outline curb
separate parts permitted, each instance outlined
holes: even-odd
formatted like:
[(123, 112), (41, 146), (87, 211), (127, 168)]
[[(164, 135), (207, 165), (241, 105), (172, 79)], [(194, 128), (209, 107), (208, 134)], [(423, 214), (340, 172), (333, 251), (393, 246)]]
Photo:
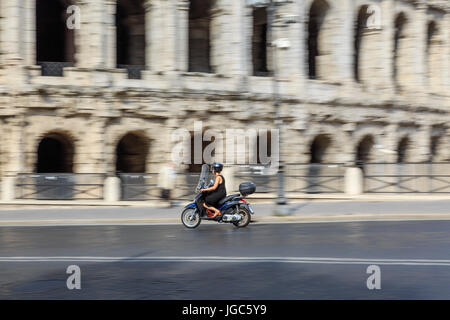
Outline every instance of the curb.
[[(442, 220), (450, 220), (450, 213), (448, 214), (374, 214), (355, 215), (351, 214), (347, 215), (323, 216), (283, 216), (274, 216), (258, 217), (251, 222), (257, 224), (272, 223), (327, 223), (340, 222), (375, 221), (397, 221)], [(0, 227), (41, 226), (85, 226), (90, 225), (94, 226), (107, 225), (130, 225), (175, 224), (182, 226), (180, 218), (154, 218), (132, 219), (79, 219), (27, 220), (8, 220), (0, 221)], [(215, 224), (215, 222), (206, 221), (202, 223)]]

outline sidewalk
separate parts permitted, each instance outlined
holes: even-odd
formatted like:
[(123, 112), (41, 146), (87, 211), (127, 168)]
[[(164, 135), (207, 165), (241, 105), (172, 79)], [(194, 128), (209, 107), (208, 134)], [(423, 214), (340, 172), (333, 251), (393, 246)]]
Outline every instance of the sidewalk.
[[(252, 218), (254, 223), (313, 222), (364, 221), (391, 220), (439, 220), (450, 219), (450, 199), (442, 200), (426, 199), (416, 199), (389, 201), (366, 201), (359, 200), (347, 201), (305, 201), (291, 202), (286, 207), (287, 215), (276, 215), (273, 202), (264, 204), (258, 203), (252, 205), (255, 212)], [(23, 205), (11, 204), (4, 206), (0, 213), (0, 226), (73, 225), (125, 225), (171, 223), (181, 225), (180, 216), (184, 206), (168, 208), (161, 205), (145, 203), (134, 204), (128, 203), (128, 207), (111, 203), (109, 208), (103, 201), (101, 207), (93, 205), (89, 202), (77, 202), (77, 207), (71, 202), (61, 206), (60, 201), (52, 201), (42, 205), (30, 202), (28, 207), (24, 209)], [(202, 223), (215, 223), (206, 221)]]

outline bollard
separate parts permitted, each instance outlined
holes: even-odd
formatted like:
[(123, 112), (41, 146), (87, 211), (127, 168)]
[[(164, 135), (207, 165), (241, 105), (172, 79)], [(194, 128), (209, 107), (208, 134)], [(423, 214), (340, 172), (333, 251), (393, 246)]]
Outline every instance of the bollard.
[(345, 176), (345, 193), (348, 195), (359, 195), (363, 193), (363, 174), (361, 169), (357, 167), (350, 167), (346, 169)]
[(104, 201), (111, 202), (120, 201), (121, 199), (121, 182), (120, 178), (116, 177), (108, 177), (105, 179), (104, 186)]
[(2, 182), (1, 191), (2, 189), (2, 200), (5, 201), (10, 201), (15, 200), (16, 196), (15, 192), (16, 184), (16, 177), (10, 176), (8, 177), (3, 177)]

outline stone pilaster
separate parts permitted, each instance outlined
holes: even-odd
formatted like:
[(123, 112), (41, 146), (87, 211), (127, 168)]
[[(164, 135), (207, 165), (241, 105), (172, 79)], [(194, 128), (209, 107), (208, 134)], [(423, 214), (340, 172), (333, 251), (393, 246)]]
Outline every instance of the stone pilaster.
[(394, 0), (386, 0), (380, 3), (381, 11), (381, 34), (382, 32), (381, 39), (380, 61), (381, 73), (380, 71), (379, 75), (384, 85), (379, 88), (388, 93), (392, 93), (394, 88), (393, 75), (393, 61), (394, 39), (394, 21), (395, 17), (394, 10)]
[(426, 54), (427, 32), (427, 20), (426, 5), (421, 3), (414, 11), (414, 17), (411, 22), (413, 24), (412, 31), (412, 48), (414, 52), (412, 59), (412, 65), (413, 69), (414, 79), (411, 84), (415, 87), (414, 91), (423, 92), (426, 87), (426, 74), (427, 58)]
[(340, 82), (352, 82), (354, 77), (353, 76), (354, 46), (354, 40), (355, 22), (357, 19), (356, 14), (356, 10), (354, 7), (354, 1), (350, 0), (340, 0), (337, 5), (339, 9), (339, 28), (334, 36), (334, 42), (336, 43), (336, 47), (334, 48), (335, 62), (338, 65), (336, 70), (339, 74), (338, 78)]

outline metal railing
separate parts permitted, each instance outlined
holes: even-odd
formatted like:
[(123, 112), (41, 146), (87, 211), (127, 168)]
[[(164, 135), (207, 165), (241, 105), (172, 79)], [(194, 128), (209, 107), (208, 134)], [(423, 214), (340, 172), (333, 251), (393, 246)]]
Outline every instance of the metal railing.
[(141, 65), (128, 65), (120, 64), (116, 66), (118, 67), (116, 68), (122, 69), (126, 69), (128, 74), (128, 78), (131, 79), (141, 79), (142, 77), (141, 71), (145, 70), (145, 66)]
[(121, 200), (128, 201), (132, 200), (137, 201), (154, 200), (160, 198), (159, 189), (157, 183), (158, 174), (154, 173), (120, 173), (118, 175), (121, 181)]
[(344, 177), (346, 168), (344, 164), (340, 163), (287, 163), (285, 167), (286, 192), (295, 193), (308, 193), (312, 194), (319, 193), (343, 193), (345, 189), (344, 182)]
[[(287, 163), (284, 167), (284, 172), (285, 192), (290, 193), (340, 193), (344, 192), (344, 178), (345, 168), (343, 164), (337, 163), (318, 164), (298, 163)], [(249, 180), (255, 183), (257, 187), (257, 193), (276, 193), (278, 186), (276, 170), (267, 167), (255, 165), (240, 166), (235, 177), (241, 181)]]
[(39, 61), (38, 60), (37, 65), (41, 66), (41, 72), (42, 76), (53, 76), (62, 77), (63, 75), (63, 69), (66, 67), (72, 67), (75, 65), (71, 62), (51, 62)]
[(364, 193), (450, 193), (450, 163), (446, 162), (430, 162), (428, 163), (367, 163), (359, 165), (363, 169), (364, 177)]
[(32, 173), (18, 173), (16, 185), (18, 193), (17, 199), (55, 200), (98, 200), (103, 199), (103, 193), (105, 174), (85, 173), (40, 173), (36, 174)]

